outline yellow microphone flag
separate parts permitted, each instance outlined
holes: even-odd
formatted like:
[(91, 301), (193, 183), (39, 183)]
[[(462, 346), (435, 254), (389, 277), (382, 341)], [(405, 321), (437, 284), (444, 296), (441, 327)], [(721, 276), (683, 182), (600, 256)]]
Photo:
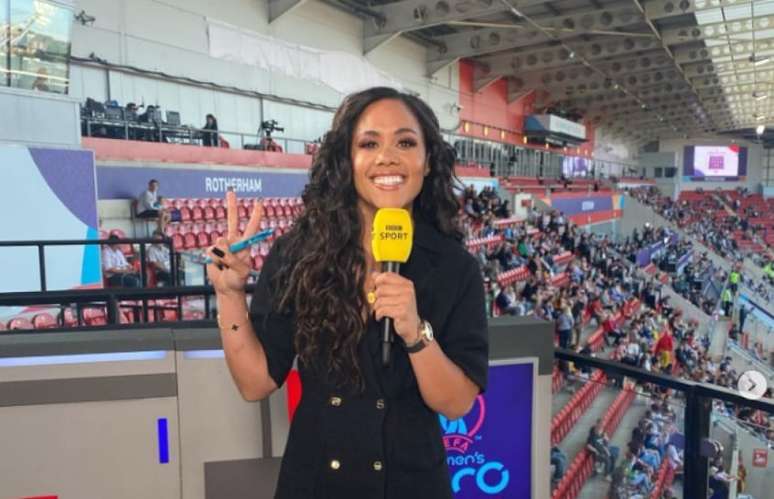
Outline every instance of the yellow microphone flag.
[(378, 210), (375, 216), (372, 229), (372, 249), (374, 257), (377, 262), (394, 262), (405, 263), (408, 259), (412, 250), (413, 236), (413, 226), (410, 214), (407, 210), (395, 208), (383, 208)]

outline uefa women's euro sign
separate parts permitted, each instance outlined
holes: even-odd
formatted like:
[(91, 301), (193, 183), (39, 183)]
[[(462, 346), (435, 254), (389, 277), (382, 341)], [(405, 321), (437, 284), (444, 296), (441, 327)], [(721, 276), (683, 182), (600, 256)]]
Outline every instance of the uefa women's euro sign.
[(532, 363), (489, 366), (489, 383), (486, 393), (478, 396), (471, 411), (461, 419), (451, 421), (440, 415), (440, 420), (450, 473), (452, 489), (457, 499), (470, 499), (494, 497), (507, 498), (531, 498), (531, 472), (533, 369)]

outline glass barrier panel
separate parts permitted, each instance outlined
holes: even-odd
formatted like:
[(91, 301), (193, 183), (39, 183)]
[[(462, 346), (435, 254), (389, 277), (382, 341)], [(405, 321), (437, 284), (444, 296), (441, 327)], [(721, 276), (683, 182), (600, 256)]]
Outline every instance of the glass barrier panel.
[(69, 83), (69, 61), (72, 19), (72, 13), (70, 9), (56, 3), (39, 0), (10, 0), (10, 54), (9, 58), (10, 78), (10, 86), (31, 90), (67, 94)]

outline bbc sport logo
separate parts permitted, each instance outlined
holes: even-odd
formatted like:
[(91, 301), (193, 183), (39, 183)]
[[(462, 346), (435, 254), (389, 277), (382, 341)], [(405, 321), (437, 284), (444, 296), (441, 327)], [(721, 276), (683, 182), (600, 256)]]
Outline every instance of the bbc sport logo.
[(476, 490), (488, 495), (500, 494), (507, 486), (510, 480), (510, 474), (503, 464), (497, 461), (488, 461), (483, 453), (475, 451), (475, 444), (483, 439), (483, 435), (479, 434), (484, 424), (486, 417), (486, 404), (483, 396), (479, 395), (471, 411), (465, 417), (455, 420), (450, 420), (439, 414), (441, 427), (443, 432), (443, 440), (447, 455), (447, 463), (452, 475), (451, 483), (453, 492), (460, 497), (468, 497), (470, 492), (475, 494)]

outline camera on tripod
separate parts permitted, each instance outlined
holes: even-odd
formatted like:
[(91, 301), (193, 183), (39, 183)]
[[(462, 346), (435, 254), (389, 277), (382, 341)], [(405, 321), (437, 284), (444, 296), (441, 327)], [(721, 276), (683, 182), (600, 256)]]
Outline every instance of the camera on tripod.
[(276, 120), (272, 119), (272, 120), (263, 121), (260, 128), (264, 133), (266, 138), (270, 138), (272, 133), (276, 131), (277, 132), (283, 132), (286, 130), (282, 127), (278, 126), (280, 124)]

